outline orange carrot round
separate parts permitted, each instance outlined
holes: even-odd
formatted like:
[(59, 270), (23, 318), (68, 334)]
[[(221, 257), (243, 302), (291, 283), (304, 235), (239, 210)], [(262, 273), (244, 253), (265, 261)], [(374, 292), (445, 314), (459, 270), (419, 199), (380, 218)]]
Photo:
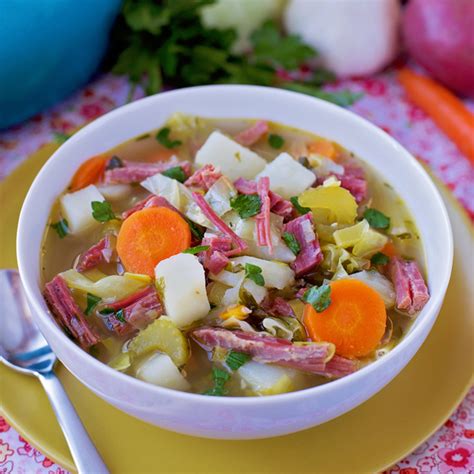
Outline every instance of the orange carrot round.
[(357, 280), (345, 279), (330, 283), (331, 291), (331, 304), (323, 311), (318, 314), (310, 304), (306, 304), (303, 317), (304, 324), (311, 339), (316, 342), (323, 341), (335, 343), (336, 353), (345, 357), (352, 358), (366, 356), (376, 349), (385, 332), (386, 320), (386, 311), (383, 299), (377, 292), (363, 282)]
[(117, 252), (126, 271), (154, 276), (154, 268), (159, 262), (190, 247), (191, 239), (191, 234), (189, 226), (183, 218), (175, 211), (162, 207), (152, 207), (135, 212), (123, 222), (117, 240)]
[(397, 251), (394, 244), (390, 241), (389, 240), (381, 250), (381, 254), (382, 253), (391, 258), (397, 255)]
[(474, 116), (459, 98), (458, 98), (446, 88), (430, 78), (419, 75), (407, 68), (402, 68), (398, 74), (398, 78), (411, 101), (426, 112), (438, 126), (457, 146), (462, 153), (474, 164)]
[(104, 172), (109, 156), (97, 155), (84, 162), (78, 169), (72, 179), (70, 186), (70, 191), (77, 191), (91, 184), (97, 183), (101, 178)]
[(307, 147), (309, 152), (321, 155), (331, 159), (334, 159), (337, 153), (337, 150), (335, 146), (331, 141), (324, 139), (318, 139), (317, 141), (310, 143)]

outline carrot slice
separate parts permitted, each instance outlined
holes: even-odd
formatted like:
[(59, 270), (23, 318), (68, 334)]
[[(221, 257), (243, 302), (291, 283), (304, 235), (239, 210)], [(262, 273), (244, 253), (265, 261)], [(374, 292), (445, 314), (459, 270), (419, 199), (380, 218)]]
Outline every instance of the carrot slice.
[(97, 183), (101, 178), (104, 172), (109, 156), (97, 155), (84, 162), (77, 170), (72, 179), (70, 186), (70, 191), (77, 191), (91, 184)]
[(309, 152), (321, 155), (331, 159), (335, 159), (337, 152), (335, 145), (331, 141), (324, 139), (318, 139), (318, 140), (309, 144), (307, 148)]
[(117, 240), (117, 253), (125, 269), (130, 272), (154, 276), (154, 268), (159, 262), (190, 247), (191, 239), (191, 234), (189, 226), (185, 220), (176, 212), (164, 207), (155, 207), (140, 210), (134, 213), (123, 222)]
[(303, 320), (305, 326), (311, 339), (317, 342), (322, 341), (335, 343), (336, 353), (345, 357), (352, 358), (366, 356), (376, 349), (385, 332), (386, 320), (386, 311), (383, 299), (377, 292), (363, 282), (356, 280), (344, 279), (330, 283), (331, 291), (331, 303), (326, 310), (317, 313), (309, 303), (305, 305)]
[(397, 251), (394, 244), (390, 241), (389, 240), (381, 250), (381, 254), (382, 253), (391, 258), (397, 255)]
[(457, 146), (462, 153), (474, 164), (474, 116), (459, 98), (458, 98), (446, 88), (430, 78), (419, 75), (407, 68), (402, 68), (398, 74), (398, 78), (411, 101), (426, 112), (438, 126)]

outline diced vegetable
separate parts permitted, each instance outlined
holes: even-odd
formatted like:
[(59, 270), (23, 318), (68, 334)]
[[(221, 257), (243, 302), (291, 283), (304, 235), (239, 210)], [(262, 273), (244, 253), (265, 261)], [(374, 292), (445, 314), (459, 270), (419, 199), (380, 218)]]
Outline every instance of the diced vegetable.
[(241, 145), (218, 131), (214, 131), (209, 137), (202, 147), (197, 152), (195, 161), (199, 165), (211, 164), (220, 168), (223, 174), (233, 181), (240, 177), (248, 179), (252, 179), (266, 166), (266, 161), (257, 154)]
[[(246, 279), (242, 285), (241, 290), (245, 292), (247, 296), (251, 297), (257, 305), (261, 303), (265, 298), (269, 294), (266, 288), (260, 285), (249, 279)], [(241, 293), (241, 299), (244, 299)]]
[(333, 233), (333, 237), (336, 244), (341, 247), (346, 248), (351, 247), (361, 240), (369, 228), (369, 223), (365, 220), (364, 220), (352, 226), (337, 230)]
[(186, 391), (190, 389), (190, 384), (181, 373), (168, 355), (158, 353), (153, 355), (146, 360), (137, 368), (136, 373), (137, 378), (152, 384), (177, 390)]
[(273, 336), (290, 340), (291, 341), (305, 341), (307, 338), (305, 330), (301, 323), (296, 318), (290, 317), (282, 317), (278, 318), (274, 317), (267, 317), (262, 321), (262, 325), (266, 330), (267, 332)]
[(236, 371), (254, 395), (273, 395), (282, 393), (286, 393), (295, 389), (295, 382), (296, 372), (291, 369), (249, 361)]
[(92, 215), (91, 206), (91, 202), (103, 202), (105, 197), (98, 191), (97, 187), (92, 184), (75, 192), (65, 194), (60, 198), (61, 210), (62, 215), (67, 221), (70, 233), (75, 234), (91, 229), (91, 228), (99, 225)]
[(222, 176), (210, 187), (205, 196), (206, 200), (218, 216), (222, 216), (227, 212), (231, 210), (231, 201), (237, 194), (237, 192), (232, 184), (226, 177)]
[(188, 343), (186, 338), (169, 317), (163, 316), (150, 324), (144, 329), (140, 331), (138, 335), (129, 343), (128, 350), (134, 357), (143, 355), (150, 352), (160, 351), (170, 356), (175, 365), (179, 367), (184, 365), (190, 356)]
[(137, 211), (126, 219), (122, 225), (117, 240), (117, 252), (124, 267), (129, 271), (153, 276), (155, 267), (158, 263), (189, 248), (191, 241), (191, 234), (188, 223), (176, 212), (164, 207), (153, 207)]
[(70, 189), (73, 192), (84, 188), (89, 185), (97, 183), (101, 178), (105, 170), (108, 159), (108, 157), (104, 155), (97, 155), (87, 160), (80, 166), (71, 180)]
[(388, 237), (372, 229), (368, 229), (360, 241), (355, 244), (352, 250), (353, 255), (357, 257), (369, 257), (379, 251), (385, 246), (388, 241)]
[(245, 256), (230, 259), (233, 265), (240, 265), (244, 268), (247, 263), (261, 268), (264, 281), (264, 286), (267, 288), (272, 288), (283, 289), (294, 283), (294, 273), (288, 265), (284, 263), (272, 261), (269, 261), (253, 257)]
[(270, 189), (284, 198), (288, 199), (303, 192), (315, 182), (316, 178), (315, 174), (300, 164), (287, 153), (280, 153), (274, 160), (267, 164), (263, 170), (257, 176), (257, 178), (266, 176), (270, 178)]
[(333, 244), (327, 244), (322, 247), (324, 258), (321, 264), (322, 268), (332, 273), (337, 273), (339, 278), (347, 275), (347, 272), (351, 273), (370, 267), (370, 261), (359, 257), (354, 256), (346, 250)]
[(101, 185), (97, 186), (99, 192), (109, 201), (114, 201), (119, 200), (124, 198), (130, 194), (132, 187), (128, 184), (109, 184), (107, 185)]
[(179, 210), (183, 211), (185, 205), (189, 199), (186, 195), (187, 190), (183, 192), (183, 186), (178, 181), (158, 173), (146, 179), (139, 184), (153, 194), (166, 198), (168, 202)]
[(103, 299), (107, 304), (126, 297), (147, 286), (150, 282), (149, 276), (143, 279), (137, 278), (132, 274), (126, 273), (122, 276), (116, 275), (111, 275), (94, 282), (82, 274), (74, 270), (68, 270), (60, 274), (66, 282), (69, 288), (92, 294)]
[(350, 358), (367, 356), (377, 347), (385, 332), (386, 320), (387, 318), (384, 301), (376, 291), (362, 281), (345, 279), (331, 282), (331, 303), (324, 311), (317, 313), (309, 303), (305, 308), (304, 323), (309, 335), (313, 341), (323, 341), (332, 342), (336, 347), (336, 354)]
[(180, 328), (185, 327), (196, 321), (205, 317), (210, 310), (210, 307), (206, 291), (204, 269), (196, 256), (181, 253), (161, 261), (155, 268), (155, 277), (160, 289), (167, 314), (174, 323)]
[(247, 318), (251, 312), (251, 310), (245, 306), (243, 305), (236, 305), (238, 306), (234, 306), (230, 307), (219, 315), (219, 316), (222, 320), (226, 320), (230, 318), (237, 318), (235, 319), (243, 320)]
[[(324, 224), (335, 222), (342, 224), (353, 224), (357, 214), (357, 204), (355, 199), (350, 192), (343, 188), (331, 186), (329, 187), (321, 186), (309, 189), (299, 196), (298, 201), (301, 206), (312, 208), (315, 220), (320, 216), (325, 216), (328, 222), (320, 222)], [(320, 211), (327, 211), (325, 213)]]
[(388, 309), (392, 308), (395, 304), (395, 291), (393, 285), (390, 280), (389, 280), (380, 273), (376, 271), (363, 271), (354, 273), (345, 278), (356, 279), (363, 282), (372, 288), (377, 291), (384, 301), (386, 308)]
[(131, 362), (130, 355), (128, 352), (121, 352), (111, 360), (108, 364), (110, 367), (116, 370), (122, 371), (127, 369), (131, 366)]

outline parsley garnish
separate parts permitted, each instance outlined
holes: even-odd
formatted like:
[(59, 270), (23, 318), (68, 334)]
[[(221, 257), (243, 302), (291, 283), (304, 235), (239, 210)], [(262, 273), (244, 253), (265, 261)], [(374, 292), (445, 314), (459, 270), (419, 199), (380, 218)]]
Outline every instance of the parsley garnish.
[(111, 308), (105, 308), (101, 310), (100, 309), (99, 314), (106, 316), (104, 315), (109, 315), (114, 313), (115, 311)]
[(260, 286), (264, 286), (265, 282), (264, 278), (262, 274), (262, 269), (258, 266), (253, 264), (247, 263), (246, 263), (244, 267), (245, 273), (245, 278), (247, 278), (253, 281), (258, 285)]
[(378, 252), (372, 256), (371, 259), (371, 264), (374, 265), (385, 265), (389, 262), (390, 258), (385, 254), (381, 252)]
[(94, 219), (100, 222), (106, 222), (111, 220), (116, 219), (116, 217), (112, 210), (110, 203), (106, 201), (101, 202), (99, 201), (92, 201), (91, 204), (92, 211), (92, 215)]
[(118, 156), (114, 155), (108, 162), (106, 168), (106, 170), (110, 170), (112, 169), (125, 167), (123, 162)]
[(230, 202), (231, 208), (235, 210), (243, 220), (258, 214), (261, 209), (261, 200), (258, 195), (254, 194), (245, 195), (241, 194), (231, 199)]
[(225, 361), (227, 365), (231, 370), (236, 371), (250, 359), (250, 355), (238, 352), (231, 351), (227, 356), (226, 361)]
[(51, 226), (56, 232), (61, 239), (65, 237), (69, 232), (68, 223), (66, 219), (62, 219), (52, 224), (51, 225)]
[(109, 316), (113, 315), (117, 320), (125, 324), (127, 322), (124, 317), (124, 310), (122, 309), (118, 309), (120, 310), (116, 311), (112, 308), (108, 308), (106, 307), (99, 311), (99, 314), (103, 316)]
[(275, 149), (279, 149), (284, 145), (285, 141), (282, 136), (275, 134), (269, 134), (268, 138), (268, 142), (271, 147)]
[(181, 145), (183, 141), (177, 140), (171, 140), (169, 137), (171, 131), (169, 127), (164, 127), (158, 131), (155, 137), (158, 142), (165, 147), (169, 149), (175, 148)]
[(290, 201), (298, 212), (302, 215), (303, 215), (311, 211), (311, 209), (306, 207), (304, 207), (299, 204), (298, 197), (296, 196), (290, 198)]
[(387, 229), (390, 225), (390, 218), (381, 212), (375, 209), (369, 208), (365, 210), (363, 217), (367, 220), (371, 227), (378, 229)]
[(315, 286), (306, 291), (303, 297), (304, 301), (312, 305), (315, 310), (319, 313), (322, 312), (330, 306), (331, 300), (330, 296), (331, 290), (330, 285), (325, 284), (319, 287)]
[(115, 316), (120, 322), (125, 323), (126, 323), (126, 321), (124, 317), (124, 311), (123, 309), (119, 309), (115, 314)]
[(183, 253), (195, 255), (198, 253), (208, 250), (211, 247), (208, 245), (202, 245), (200, 246), (191, 247), (181, 252)]
[(185, 219), (189, 226), (192, 234), (197, 240), (202, 240), (204, 236), (205, 232), (205, 228), (195, 223), (188, 218), (186, 216)]
[(99, 303), (101, 300), (101, 298), (94, 295), (90, 293), (87, 293), (87, 306), (85, 312), (86, 315), (90, 315), (94, 309)]
[(226, 382), (230, 379), (230, 374), (224, 370), (219, 368), (213, 367), (212, 374), (214, 385), (212, 388), (203, 393), (204, 395), (217, 396), (221, 396), (225, 395), (226, 391), (225, 390), (225, 386)]
[(283, 232), (282, 237), (285, 242), (292, 252), (297, 256), (301, 249), (298, 241), (294, 235), (295, 234), (293, 234), (289, 232)]
[(187, 179), (186, 175), (182, 167), (180, 166), (175, 166), (177, 167), (172, 167), (162, 172), (161, 174), (172, 179), (174, 179), (182, 183)]

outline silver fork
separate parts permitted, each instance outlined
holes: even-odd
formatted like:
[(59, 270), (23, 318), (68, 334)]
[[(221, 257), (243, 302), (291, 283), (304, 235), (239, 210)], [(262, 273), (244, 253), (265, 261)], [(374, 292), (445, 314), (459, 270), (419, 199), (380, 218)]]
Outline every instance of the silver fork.
[(32, 375), (38, 378), (46, 392), (65, 437), (77, 468), (80, 474), (104, 474), (109, 472), (91, 440), (59, 380), (53, 370), (57, 360), (55, 355), (33, 321), (26, 299), (18, 272), (14, 270), (0, 270), (0, 361), (12, 369), (25, 374)]

